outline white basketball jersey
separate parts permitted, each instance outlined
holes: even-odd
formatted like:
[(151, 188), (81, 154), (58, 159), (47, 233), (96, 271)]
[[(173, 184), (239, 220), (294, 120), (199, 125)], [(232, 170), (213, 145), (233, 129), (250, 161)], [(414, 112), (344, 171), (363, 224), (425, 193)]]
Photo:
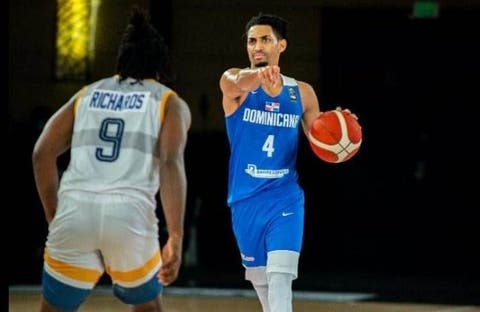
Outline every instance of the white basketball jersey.
[(138, 81), (128, 78), (120, 83), (118, 76), (113, 76), (88, 85), (75, 95), (70, 101), (75, 101), (75, 117), (69, 166), (62, 176), (60, 192), (75, 190), (106, 193), (119, 193), (136, 197), (154, 203), (156, 194), (159, 188), (159, 173), (158, 139), (163, 119), (166, 101), (173, 91), (165, 86), (153, 80)]

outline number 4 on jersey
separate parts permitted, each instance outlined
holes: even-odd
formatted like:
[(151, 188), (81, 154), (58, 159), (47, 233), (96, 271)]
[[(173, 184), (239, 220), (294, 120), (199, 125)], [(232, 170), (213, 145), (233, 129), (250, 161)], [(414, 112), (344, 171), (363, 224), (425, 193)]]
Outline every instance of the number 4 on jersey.
[(267, 157), (272, 157), (275, 149), (274, 148), (274, 135), (268, 135), (262, 147), (262, 151), (266, 152), (267, 153)]

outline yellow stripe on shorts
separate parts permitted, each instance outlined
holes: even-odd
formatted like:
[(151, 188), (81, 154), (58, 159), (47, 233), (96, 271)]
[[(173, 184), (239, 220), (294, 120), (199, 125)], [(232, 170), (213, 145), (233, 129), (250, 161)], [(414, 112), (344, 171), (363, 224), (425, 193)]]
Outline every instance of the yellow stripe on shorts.
[(101, 277), (102, 273), (96, 270), (92, 269), (84, 268), (72, 265), (56, 259), (52, 258), (49, 254), (47, 249), (45, 249), (44, 254), (44, 259), (50, 268), (51, 269), (59, 274), (77, 281), (89, 283), (96, 283), (99, 279)]
[(133, 270), (127, 271), (111, 271), (110, 268), (107, 268), (107, 272), (111, 277), (115, 281), (127, 283), (131, 283), (143, 278), (149, 274), (160, 262), (160, 252), (158, 251), (141, 267)]

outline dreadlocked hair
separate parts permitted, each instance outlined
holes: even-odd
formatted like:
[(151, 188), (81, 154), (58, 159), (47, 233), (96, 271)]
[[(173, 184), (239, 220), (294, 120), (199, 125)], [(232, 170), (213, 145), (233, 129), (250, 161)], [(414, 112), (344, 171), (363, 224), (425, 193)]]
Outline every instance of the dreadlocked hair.
[(148, 20), (145, 13), (137, 7), (133, 7), (129, 22), (123, 34), (117, 57), (116, 70), (121, 82), (129, 77), (137, 80), (141, 80), (149, 78), (161, 81), (167, 77), (165, 69), (169, 58), (169, 51), (164, 39), (151, 24)]

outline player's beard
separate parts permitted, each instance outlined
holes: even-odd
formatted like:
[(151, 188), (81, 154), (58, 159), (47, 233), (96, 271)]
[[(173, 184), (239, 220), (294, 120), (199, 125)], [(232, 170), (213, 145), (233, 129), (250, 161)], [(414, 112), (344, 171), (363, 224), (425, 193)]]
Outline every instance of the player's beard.
[(264, 61), (254, 64), (254, 67), (257, 68), (268, 66), (268, 62)]

